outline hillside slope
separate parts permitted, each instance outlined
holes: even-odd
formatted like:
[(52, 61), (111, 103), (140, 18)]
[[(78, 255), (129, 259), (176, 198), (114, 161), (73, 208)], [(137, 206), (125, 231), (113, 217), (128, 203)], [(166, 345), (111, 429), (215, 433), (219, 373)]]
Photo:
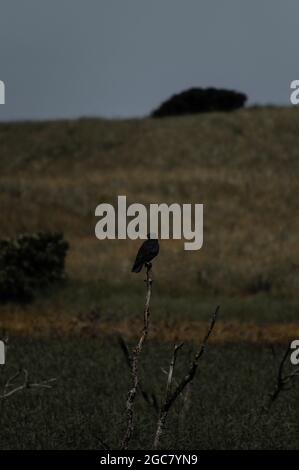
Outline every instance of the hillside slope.
[[(175, 275), (178, 290), (249, 294), (265, 290), (281, 295), (296, 295), (299, 286), (298, 201), (299, 154), (298, 145), (299, 111), (293, 108), (251, 108), (228, 114), (220, 113), (159, 120), (119, 120), (85, 119), (69, 121), (0, 124), (1, 181), (0, 187), (2, 223), (1, 236), (12, 236), (16, 233), (41, 229), (62, 230), (72, 246), (68, 262), (69, 273), (77, 279), (104, 278), (107, 283), (123, 282), (123, 277), (129, 270), (138, 242), (126, 241), (98, 242), (94, 236), (94, 208), (101, 202), (115, 202), (117, 195), (126, 194), (129, 202), (195, 202), (204, 204), (204, 247), (198, 252), (185, 252), (181, 242), (162, 242), (164, 248), (157, 262), (161, 286), (167, 287), (171, 278)], [(182, 275), (177, 282), (178, 268)]]

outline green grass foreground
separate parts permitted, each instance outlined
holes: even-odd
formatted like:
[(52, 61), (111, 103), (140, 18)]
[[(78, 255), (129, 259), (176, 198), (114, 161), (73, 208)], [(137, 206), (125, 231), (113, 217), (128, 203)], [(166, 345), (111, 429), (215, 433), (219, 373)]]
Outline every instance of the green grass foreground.
[[(105, 340), (75, 337), (71, 339), (62, 337), (45, 340), (15, 338), (8, 355), (8, 365), (1, 372), (1, 383), (21, 365), (28, 369), (32, 382), (56, 376), (57, 381), (51, 390), (25, 390), (1, 403), (1, 449), (84, 449), (101, 448), (103, 440), (112, 448), (118, 448), (124, 426), (125, 400), (129, 384), (129, 373), (122, 353), (115, 339)], [(192, 399), (191, 406), (183, 422), (179, 416), (182, 404), (180, 399), (170, 413), (166, 432), (162, 441), (162, 448), (169, 449), (287, 449), (298, 448), (298, 433), (299, 411), (297, 404), (298, 389), (283, 393), (269, 413), (258, 419), (264, 399), (273, 389), (278, 359), (283, 352), (283, 347), (276, 347), (277, 359), (273, 358), (270, 347), (238, 343), (240, 344), (210, 345), (201, 362), (199, 373), (194, 380), (191, 393)], [(160, 402), (164, 397), (166, 377), (162, 370), (168, 368), (173, 344), (149, 341), (142, 356), (141, 379), (143, 388), (148, 392), (154, 392)], [(131, 448), (151, 449), (157, 419), (154, 409), (139, 396), (136, 402), (137, 421)], [(179, 356), (175, 376), (178, 380), (186, 370), (193, 344), (187, 343)]]

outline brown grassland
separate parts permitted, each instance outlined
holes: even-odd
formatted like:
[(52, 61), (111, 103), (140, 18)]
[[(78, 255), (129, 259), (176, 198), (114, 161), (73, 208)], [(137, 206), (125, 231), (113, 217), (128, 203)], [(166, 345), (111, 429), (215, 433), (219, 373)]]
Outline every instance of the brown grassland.
[[(85, 290), (91, 304), (101, 302), (110, 306), (111, 313), (104, 312), (106, 321), (131, 320), (128, 316), (139, 312), (131, 305), (140, 288), (139, 277), (129, 272), (139, 241), (97, 241), (94, 235), (95, 207), (101, 202), (116, 203), (117, 195), (127, 194), (128, 203), (135, 202), (187, 202), (204, 204), (204, 247), (198, 252), (184, 251), (182, 241), (161, 241), (161, 253), (155, 264), (156, 287), (161, 297), (156, 309), (161, 310), (161, 320), (177, 318), (176, 312), (180, 310), (179, 321), (202, 320), (195, 298), (236, 298), (237, 312), (228, 314), (230, 320), (250, 322), (259, 319), (255, 296), (275, 298), (292, 305), (284, 315), (273, 314), (273, 321), (297, 320), (292, 314), (298, 298), (299, 280), (299, 219), (298, 178), (299, 174), (298, 143), (299, 112), (295, 109), (281, 108), (252, 108), (229, 114), (215, 114), (158, 120), (144, 119), (120, 120), (83, 119), (75, 121), (0, 124), (1, 173), (0, 188), (2, 222), (0, 237), (10, 237), (19, 233), (43, 230), (62, 231), (71, 246), (67, 261), (67, 273), (77, 292), (81, 293), (77, 299), (60, 293), (47, 302), (27, 307), (25, 316), (16, 306), (2, 306), (2, 319), (9, 322), (15, 310), (14, 323), (17, 329), (17, 317), (32, 323), (31, 316), (43, 316), (43, 308), (49, 319), (59, 312), (60, 319), (74, 313), (74, 306), (85, 308)], [(127, 308), (123, 295), (127, 292), (133, 293)], [(246, 311), (240, 312), (240, 298)]]

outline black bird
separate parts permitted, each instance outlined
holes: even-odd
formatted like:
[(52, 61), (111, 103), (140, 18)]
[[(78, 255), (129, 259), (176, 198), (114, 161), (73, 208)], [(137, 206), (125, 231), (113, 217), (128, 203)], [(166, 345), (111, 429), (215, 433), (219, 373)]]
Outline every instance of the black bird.
[(143, 265), (148, 263), (159, 254), (159, 246), (158, 239), (154, 239), (152, 235), (148, 233), (147, 237), (148, 239), (143, 243), (139, 249), (133, 266), (132, 271), (136, 273), (140, 272), (143, 266)]

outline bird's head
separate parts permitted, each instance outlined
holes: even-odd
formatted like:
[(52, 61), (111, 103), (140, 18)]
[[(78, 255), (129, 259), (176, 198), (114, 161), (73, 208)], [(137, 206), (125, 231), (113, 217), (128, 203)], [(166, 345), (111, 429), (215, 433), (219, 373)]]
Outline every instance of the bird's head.
[(152, 232), (149, 232), (147, 235), (147, 239), (150, 239), (148, 240), (152, 239), (156, 239), (158, 238), (156, 234)]

